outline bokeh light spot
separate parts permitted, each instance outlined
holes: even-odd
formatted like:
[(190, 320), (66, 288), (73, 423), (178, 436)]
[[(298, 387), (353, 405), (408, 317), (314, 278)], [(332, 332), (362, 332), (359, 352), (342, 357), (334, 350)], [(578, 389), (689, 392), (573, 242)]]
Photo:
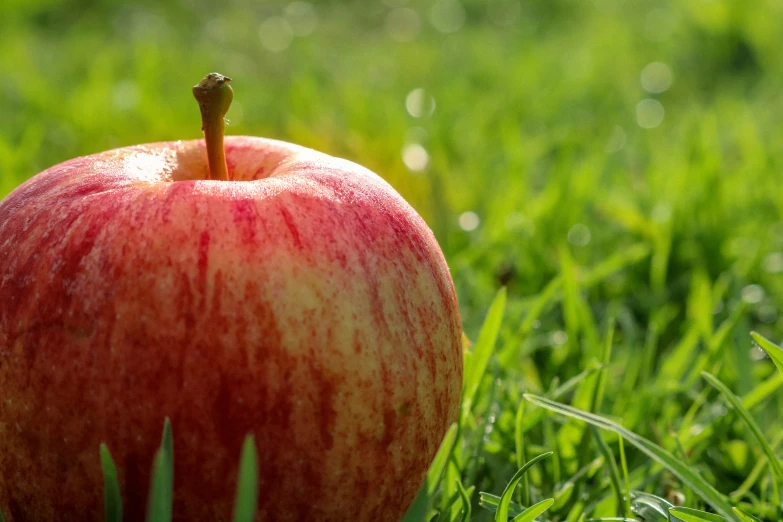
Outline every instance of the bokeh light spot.
[(403, 162), (410, 171), (419, 172), (425, 170), (429, 162), (429, 155), (424, 147), (417, 143), (409, 143), (403, 149), (402, 156)]
[(560, 346), (565, 345), (568, 340), (568, 336), (566, 332), (561, 330), (559, 330), (552, 333), (550, 336), (551, 345)]
[(666, 64), (661, 62), (654, 62), (647, 65), (642, 71), (640, 77), (641, 86), (648, 92), (653, 93), (660, 93), (666, 91), (671, 85), (673, 80), (671, 68)]
[(755, 304), (760, 302), (764, 299), (765, 295), (764, 289), (760, 285), (754, 284), (745, 286), (742, 290), (742, 300), (750, 304)]
[(458, 222), (461, 229), (468, 232), (477, 229), (480, 224), (480, 218), (475, 212), (471, 211), (466, 211), (461, 214), (458, 219)]
[(570, 228), (567, 235), (568, 242), (576, 246), (585, 246), (591, 241), (591, 233), (589, 229), (585, 224), (577, 223)]
[(783, 272), (783, 252), (775, 252), (766, 256), (763, 261), (763, 267), (766, 272), (774, 274)]
[(664, 121), (665, 113), (663, 105), (657, 100), (648, 98), (639, 102), (636, 107), (636, 112), (637, 122), (640, 127), (648, 129), (656, 128)]
[(418, 88), (413, 90), (407, 95), (405, 104), (408, 113), (412, 116), (418, 118), (432, 115), (435, 109), (435, 99), (422, 88)]
[(312, 34), (318, 26), (318, 15), (313, 5), (308, 2), (300, 1), (295, 1), (288, 5), (284, 11), (284, 17), (289, 24), (295, 36), (302, 37)]
[(453, 33), (459, 31), (462, 27), (465, 21), (466, 14), (463, 5), (457, 0), (437, 0), (433, 6), (430, 15), (431, 22), (434, 28), (440, 32), (445, 33)]
[(288, 21), (282, 17), (276, 16), (269, 18), (262, 23), (259, 32), (262, 45), (267, 49), (273, 52), (279, 52), (283, 51), (289, 47), (293, 39), (294, 35), (293, 31)]

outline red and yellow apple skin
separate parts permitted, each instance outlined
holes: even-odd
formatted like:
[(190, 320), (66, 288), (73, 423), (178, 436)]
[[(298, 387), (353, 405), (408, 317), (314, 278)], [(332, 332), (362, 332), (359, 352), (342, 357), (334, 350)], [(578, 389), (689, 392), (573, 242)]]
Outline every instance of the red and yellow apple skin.
[(461, 325), (454, 289), (443, 254), (427, 225), (387, 183), (359, 165), (289, 144), (259, 138), (233, 137), (226, 140), (227, 168), (237, 181), (208, 181), (203, 141), (150, 144), (69, 160), (30, 179), (0, 203), (0, 508), (10, 522), (103, 520), (103, 496), (98, 444), (107, 442), (118, 468), (127, 522), (144, 520), (151, 465), (165, 417), (170, 416), (174, 430), (175, 491), (174, 520), (192, 522), (229, 520), (232, 513), (240, 448), (246, 433), (256, 435), (260, 473), (258, 521), (399, 521), (412, 501), (448, 426), (457, 418), (462, 380)]

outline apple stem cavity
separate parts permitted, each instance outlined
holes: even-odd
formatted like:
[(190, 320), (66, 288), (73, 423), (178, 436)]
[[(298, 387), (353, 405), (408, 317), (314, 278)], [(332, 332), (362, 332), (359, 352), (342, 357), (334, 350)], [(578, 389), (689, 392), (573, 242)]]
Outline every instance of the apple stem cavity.
[(224, 119), (233, 99), (233, 89), (228, 85), (232, 79), (218, 73), (210, 73), (193, 88), (193, 93), (199, 105), (202, 118), (202, 128), (205, 138), (209, 170), (209, 179), (230, 181), (225, 155), (224, 144), (225, 123)]

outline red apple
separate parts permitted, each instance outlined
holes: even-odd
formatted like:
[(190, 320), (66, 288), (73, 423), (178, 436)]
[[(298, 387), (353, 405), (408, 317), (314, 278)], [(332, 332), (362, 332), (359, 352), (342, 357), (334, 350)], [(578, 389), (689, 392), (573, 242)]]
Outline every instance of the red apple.
[(254, 433), (259, 455), (259, 521), (398, 521), (408, 508), (450, 423), (456, 419), (462, 379), (461, 324), (453, 285), (441, 250), (427, 225), (393, 188), (375, 174), (353, 163), (284, 142), (252, 137), (226, 138), (224, 163), (229, 181), (211, 179), (203, 140), (134, 146), (70, 160), (38, 174), (0, 202), (0, 509), (9, 521), (98, 521), (103, 519), (102, 477), (97, 447), (106, 441), (118, 466), (127, 522), (144, 520), (151, 465), (164, 417), (170, 416), (175, 434), (174, 520), (192, 522), (230, 519), (241, 443), (246, 434)]

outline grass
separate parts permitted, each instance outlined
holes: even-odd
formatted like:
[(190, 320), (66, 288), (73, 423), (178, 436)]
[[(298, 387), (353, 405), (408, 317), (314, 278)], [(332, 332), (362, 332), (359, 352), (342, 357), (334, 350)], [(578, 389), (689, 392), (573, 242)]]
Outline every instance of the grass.
[[(199, 137), (199, 114), (188, 88), (212, 69), (233, 76), (236, 95), (228, 133), (270, 136), (303, 144), (362, 163), (387, 178), (431, 224), (452, 267), (467, 336), (475, 342), (468, 357), (464, 405), (454, 442), (409, 520), (426, 520), (437, 510), (441, 520), (460, 520), (470, 507), (471, 521), (493, 520), (496, 502), (517, 470), (535, 456), (552, 451), (552, 456), (528, 469), (510, 499), (510, 515), (550, 498), (555, 500), (542, 516), (550, 521), (622, 516), (664, 521), (671, 499), (682, 500), (687, 508), (717, 512), (729, 520), (751, 520), (731, 508), (767, 521), (781, 519), (780, 482), (769, 454), (779, 449), (783, 392), (775, 366), (751, 340), (751, 330), (775, 344), (783, 339), (783, 107), (778, 96), (783, 67), (777, 20), (783, 19), (783, 3), (759, 0), (752, 9), (740, 0), (625, 2), (614, 0), (463, 0), (455, 16), (454, 3), (423, 1), (350, 2), (322, 1), (311, 6), (317, 23), (310, 34), (288, 38), (286, 30), (305, 34), (314, 25), (306, 10), (275, 2), (151, 2), (8, 0), (0, 3), (0, 63), (4, 64), (0, 101), (0, 197), (43, 168), (77, 155), (140, 142)], [(683, 509), (680, 520), (710, 520)]]

